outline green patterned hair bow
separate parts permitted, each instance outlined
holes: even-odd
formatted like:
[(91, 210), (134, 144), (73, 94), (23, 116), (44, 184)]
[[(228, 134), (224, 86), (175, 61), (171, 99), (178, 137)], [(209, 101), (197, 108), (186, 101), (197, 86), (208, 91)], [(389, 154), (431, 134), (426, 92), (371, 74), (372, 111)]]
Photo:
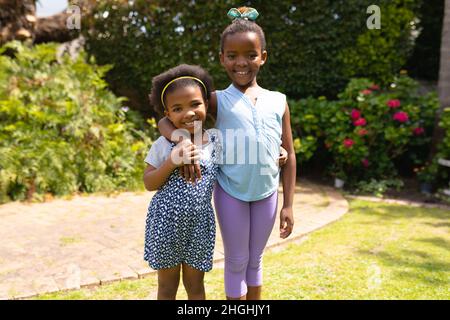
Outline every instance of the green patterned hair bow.
[(248, 20), (255, 21), (259, 15), (258, 11), (256, 9), (248, 7), (249, 8), (245, 8), (245, 10), (242, 14), (240, 10), (236, 8), (232, 8), (228, 11), (227, 16), (234, 21), (236, 19), (244, 19)]

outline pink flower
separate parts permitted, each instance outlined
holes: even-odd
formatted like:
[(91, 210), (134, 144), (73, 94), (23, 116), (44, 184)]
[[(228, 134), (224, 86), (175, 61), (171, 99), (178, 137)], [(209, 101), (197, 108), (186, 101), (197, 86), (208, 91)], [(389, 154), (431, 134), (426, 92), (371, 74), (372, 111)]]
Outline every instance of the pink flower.
[(369, 133), (368, 132), (366, 129), (361, 129), (356, 133), (360, 136), (363, 136)]
[(425, 131), (424, 128), (420, 127), (417, 127), (413, 129), (413, 131), (414, 135), (418, 135), (416, 136), (424, 134)]
[(344, 139), (343, 143), (346, 148), (348, 148), (352, 147), (352, 146), (354, 143), (355, 142), (351, 139)]
[(395, 108), (400, 107), (401, 103), (400, 100), (396, 99), (392, 99), (387, 102), (387, 106), (391, 108)]
[(359, 119), (353, 122), (355, 123), (352, 123), (356, 126), (362, 126), (366, 125), (367, 122), (366, 121), (364, 118), (361, 118)]
[(372, 90), (368, 89), (364, 89), (366, 90), (362, 90), (360, 93), (364, 95), (368, 95), (372, 93)]
[(373, 84), (368, 88), (371, 90), (376, 91), (380, 90), (380, 87), (378, 85), (374, 84)]
[(361, 160), (362, 165), (367, 168), (369, 166), (369, 162), (368, 159), (365, 158)]
[(356, 109), (352, 109), (351, 114), (351, 118), (354, 120), (356, 120), (360, 118), (361, 117), (361, 113), (360, 111)]
[(405, 112), (399, 111), (401, 112), (397, 112), (393, 115), (393, 119), (399, 122), (403, 123), (408, 121), (409, 119), (408, 114)]

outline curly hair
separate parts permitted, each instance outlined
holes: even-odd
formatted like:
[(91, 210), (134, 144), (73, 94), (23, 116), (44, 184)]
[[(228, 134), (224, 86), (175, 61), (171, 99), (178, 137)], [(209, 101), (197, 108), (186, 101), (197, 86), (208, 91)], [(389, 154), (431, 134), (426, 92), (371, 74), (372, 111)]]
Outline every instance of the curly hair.
[(206, 102), (210, 99), (212, 90), (214, 90), (213, 81), (208, 72), (199, 66), (195, 65), (181, 64), (158, 75), (153, 78), (151, 92), (149, 96), (150, 102), (154, 109), (160, 116), (164, 115), (165, 108), (161, 100), (161, 95), (164, 88), (169, 82), (176, 78), (184, 76), (189, 76), (197, 78), (202, 81), (206, 88), (206, 92), (202, 84), (193, 79), (180, 79), (170, 84), (164, 92), (164, 102), (165, 104), (167, 95), (179, 88), (190, 86), (198, 86), (201, 90), (204, 101)]
[[(264, 32), (260, 26), (255, 22), (250, 20), (242, 19), (236, 19), (225, 28), (221, 35), (220, 42), (220, 47), (222, 54), (224, 49), (224, 44), (227, 36), (238, 33), (252, 32), (256, 33), (259, 37), (261, 42), (261, 51), (266, 50), (266, 41)], [(241, 7), (237, 9), (241, 12), (245, 12), (247, 9), (247, 7)]]

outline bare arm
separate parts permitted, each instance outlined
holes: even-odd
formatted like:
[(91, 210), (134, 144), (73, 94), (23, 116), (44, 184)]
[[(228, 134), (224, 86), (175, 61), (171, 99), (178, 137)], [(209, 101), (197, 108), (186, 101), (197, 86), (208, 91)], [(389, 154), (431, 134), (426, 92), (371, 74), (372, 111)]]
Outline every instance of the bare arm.
[[(160, 132), (160, 134), (166, 138), (171, 141), (172, 135), (176, 128), (172, 123), (167, 117), (163, 117), (158, 123), (158, 128)], [(172, 141), (177, 143), (179, 141)]]
[(207, 112), (216, 120), (217, 116), (217, 96), (215, 91), (211, 93), (211, 97), (210, 98)]
[(151, 191), (159, 189), (165, 182), (172, 172), (176, 167), (173, 163), (172, 164), (169, 157), (158, 169), (150, 165), (147, 166), (144, 172), (144, 178), (143, 176), (144, 183), (146, 190)]
[(286, 163), (281, 170), (281, 174), (283, 189), (283, 206), (280, 215), (280, 237), (285, 238), (291, 234), (294, 222), (292, 205), (293, 207), (293, 201), (296, 179), (296, 158), (293, 143), (290, 119), (290, 114), (288, 105), (286, 103), (286, 108), (282, 122), (283, 127), (282, 132), (282, 147), (285, 148), (288, 154), (288, 158)]

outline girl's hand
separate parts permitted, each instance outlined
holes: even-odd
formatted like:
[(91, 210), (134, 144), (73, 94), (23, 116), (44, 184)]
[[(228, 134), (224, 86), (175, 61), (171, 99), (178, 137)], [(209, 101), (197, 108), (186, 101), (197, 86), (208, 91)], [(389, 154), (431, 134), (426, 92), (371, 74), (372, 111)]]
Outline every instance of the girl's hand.
[(292, 232), (294, 224), (294, 220), (292, 207), (286, 207), (281, 210), (280, 215), (280, 237), (283, 239), (287, 238)]
[(170, 157), (171, 161), (175, 167), (179, 167), (185, 164), (189, 164), (194, 163), (200, 159), (200, 152), (196, 146), (189, 140), (184, 139), (184, 140), (178, 143), (172, 150)]
[(280, 155), (278, 159), (278, 164), (280, 168), (282, 166), (287, 162), (288, 156), (287, 150), (280, 146)]
[(180, 175), (187, 181), (193, 183), (197, 182), (196, 181), (201, 179), (201, 172), (199, 162), (192, 164), (186, 164), (184, 165), (179, 168), (180, 171)]
[[(179, 167), (180, 174), (187, 182), (194, 183), (196, 182), (196, 176), (200, 181), (201, 177), (201, 173), (200, 166), (198, 162), (198, 158), (197, 160), (191, 161), (183, 161), (183, 163), (177, 167)], [(195, 144), (194, 145), (190, 139), (188, 139), (180, 138), (180, 139), (177, 144), (177, 145), (174, 149), (182, 144), (183, 144), (183, 147), (179, 148), (184, 148), (184, 146), (188, 146), (189, 145), (196, 147)], [(198, 149), (196, 148), (195, 149), (198, 154)]]
[[(194, 183), (196, 182), (196, 177), (201, 180), (201, 173), (200, 166), (198, 162), (200, 158), (199, 150), (191, 141), (187, 139), (182, 139), (177, 145), (174, 149), (178, 147), (181, 150), (185, 150), (188, 152), (184, 154), (188, 157), (184, 159), (182, 164), (179, 167), (180, 174), (187, 182)], [(193, 156), (190, 159), (189, 156)]]

